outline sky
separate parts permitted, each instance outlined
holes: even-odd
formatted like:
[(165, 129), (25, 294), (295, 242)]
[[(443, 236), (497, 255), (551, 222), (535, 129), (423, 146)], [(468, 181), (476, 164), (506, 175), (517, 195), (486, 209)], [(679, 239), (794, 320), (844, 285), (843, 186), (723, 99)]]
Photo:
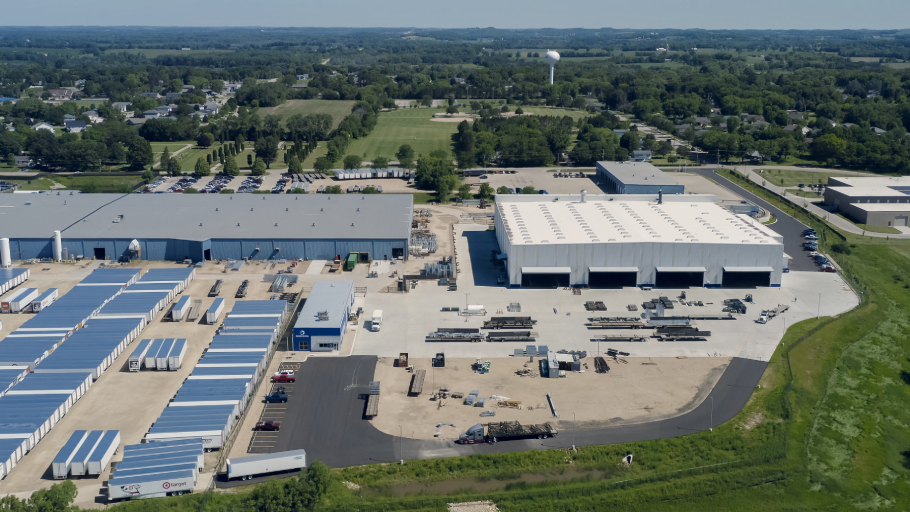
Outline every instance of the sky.
[(871, 4), (854, 0), (640, 0), (575, 0), (566, 3), (540, 0), (463, 0), (456, 2), (425, 0), (156, 0), (149, 2), (134, 0), (93, 0), (86, 2), (67, 0), (28, 0), (3, 7), (0, 26), (122, 26), (126, 25), (169, 26), (346, 27), (404, 27), (437, 28), (489, 27), (506, 28), (597, 28), (812, 29), (897, 29), (910, 27), (910, 0), (879, 0)]

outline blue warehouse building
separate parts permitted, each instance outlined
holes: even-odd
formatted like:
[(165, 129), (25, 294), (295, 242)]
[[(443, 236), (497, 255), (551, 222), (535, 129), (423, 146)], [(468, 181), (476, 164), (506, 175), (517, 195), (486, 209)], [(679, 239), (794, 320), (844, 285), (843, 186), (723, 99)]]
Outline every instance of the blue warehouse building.
[(300, 312), (296, 323), (293, 329), (294, 350), (327, 351), (339, 350), (348, 329), (348, 319), (353, 306), (355, 290), (354, 281), (321, 281), (315, 283)]
[[(62, 259), (79, 256), (98, 259), (183, 260), (274, 259), (324, 260), (359, 252), (362, 259), (382, 259), (407, 258), (413, 212), (413, 196), (409, 194), (341, 195), (177, 194), (84, 194), (61, 191), (36, 194), (1, 194), (0, 202), (4, 217), (0, 227), (0, 238), (9, 239), (11, 259), (49, 258)], [(59, 246), (55, 240), (57, 230), (60, 234)]]

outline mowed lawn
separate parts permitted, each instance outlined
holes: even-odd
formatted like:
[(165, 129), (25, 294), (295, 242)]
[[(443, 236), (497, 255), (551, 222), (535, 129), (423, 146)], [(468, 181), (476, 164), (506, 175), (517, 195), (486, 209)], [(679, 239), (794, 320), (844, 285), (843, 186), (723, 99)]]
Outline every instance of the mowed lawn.
[(330, 114), (333, 118), (333, 122), (332, 129), (337, 128), (343, 118), (351, 113), (351, 110), (356, 102), (352, 100), (326, 100), (313, 99), (309, 100), (289, 100), (276, 107), (259, 108), (258, 115), (263, 118), (267, 115), (280, 115), (282, 118), (282, 125), (284, 125), (289, 117), (295, 114), (300, 114), (304, 116), (311, 114)]
[(834, 171), (828, 172), (821, 172), (792, 170), (770, 169), (761, 169), (754, 171), (771, 184), (777, 186), (781, 186), (781, 180), (783, 180), (783, 186), (788, 188), (797, 186), (800, 184), (808, 185), (813, 184), (827, 184), (828, 177), (835, 176), (876, 176), (875, 174), (867, 173), (849, 172), (851, 173)]
[(380, 113), (377, 125), (369, 136), (353, 141), (345, 154), (361, 154), (367, 162), (378, 156), (383, 156), (396, 161), (395, 154), (401, 145), (408, 144), (414, 149), (416, 155), (426, 155), (435, 150), (444, 150), (451, 153), (452, 147), (452, 135), (457, 132), (458, 123), (432, 121), (433, 114), (443, 112), (442, 108), (421, 108), (417, 109), (404, 109)]

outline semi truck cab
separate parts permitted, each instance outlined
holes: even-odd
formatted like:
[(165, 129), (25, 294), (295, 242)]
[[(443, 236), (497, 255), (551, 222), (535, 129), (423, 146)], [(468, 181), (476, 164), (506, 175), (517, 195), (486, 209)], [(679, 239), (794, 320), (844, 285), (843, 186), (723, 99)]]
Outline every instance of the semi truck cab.
[(382, 310), (374, 310), (371, 321), (371, 331), (376, 332), (380, 331), (382, 323), (383, 314)]

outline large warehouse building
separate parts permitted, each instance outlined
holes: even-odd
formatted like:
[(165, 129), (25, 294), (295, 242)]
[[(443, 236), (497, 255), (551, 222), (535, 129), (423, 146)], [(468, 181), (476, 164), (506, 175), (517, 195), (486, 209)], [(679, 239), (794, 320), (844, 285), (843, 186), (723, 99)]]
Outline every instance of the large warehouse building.
[(647, 162), (624, 162), (602, 161), (596, 163), (597, 180), (607, 193), (618, 194), (657, 194), (661, 192), (665, 195), (670, 194), (684, 194), (684, 185), (679, 184), (675, 178)]
[(507, 257), (508, 280), (511, 286), (532, 287), (557, 287), (585, 285), (594, 288), (612, 288), (628, 286), (683, 287), (692, 286), (707, 287), (780, 286), (782, 272), (787, 263), (781, 236), (745, 215), (737, 215), (718, 205), (714, 195), (653, 196), (649, 195), (585, 195), (557, 195), (541, 196), (501, 195), (496, 197), (495, 226), (500, 249)]
[(413, 212), (413, 196), (409, 194), (363, 195), (253, 194), (207, 195), (159, 194), (84, 194), (64, 192), (37, 194), (0, 194), (0, 237), (8, 239), (12, 259), (83, 257), (101, 259), (181, 260), (272, 259), (328, 259), (357, 252), (372, 259), (407, 258)]
[(827, 187), (824, 193), (824, 204), (833, 207), (834, 211), (841, 211), (858, 223), (876, 226), (909, 227), (908, 218), (910, 214), (910, 177), (829, 177)]

